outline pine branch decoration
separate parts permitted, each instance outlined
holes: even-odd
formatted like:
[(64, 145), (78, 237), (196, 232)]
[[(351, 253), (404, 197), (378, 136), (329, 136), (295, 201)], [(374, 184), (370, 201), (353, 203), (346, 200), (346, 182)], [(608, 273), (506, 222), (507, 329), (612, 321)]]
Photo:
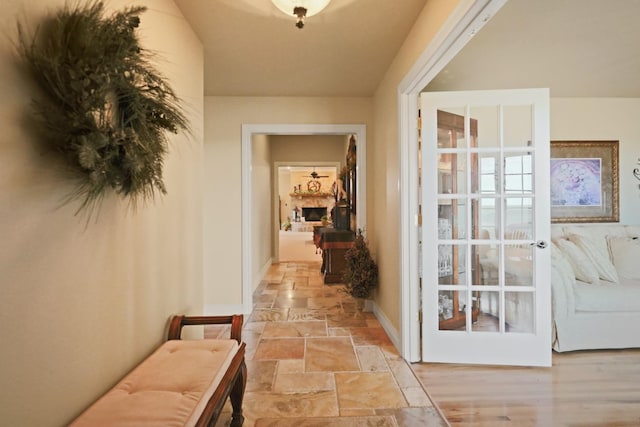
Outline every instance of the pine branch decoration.
[(42, 93), (34, 101), (36, 118), (44, 130), (49, 143), (64, 156), (71, 169), (78, 178), (78, 185), (68, 200), (81, 199), (79, 211), (86, 209), (92, 210), (110, 188), (126, 198), (135, 206), (138, 200), (152, 198), (157, 193), (167, 193), (162, 175), (164, 157), (168, 150), (167, 131), (174, 133), (188, 129), (188, 123), (176, 94), (151, 64), (151, 54), (140, 46), (135, 30), (140, 24), (139, 15), (146, 11), (146, 7), (132, 6), (106, 17), (102, 0), (82, 5), (67, 6), (41, 24), (30, 38), (18, 22), (18, 53), (29, 67), (31, 74)]
[(367, 243), (363, 235), (362, 230), (358, 230), (354, 242), (354, 246), (348, 249), (345, 254), (346, 266), (343, 273), (343, 282), (345, 283), (347, 292), (352, 296), (356, 298), (368, 298), (373, 290), (377, 285), (378, 279), (378, 268), (370, 253)]

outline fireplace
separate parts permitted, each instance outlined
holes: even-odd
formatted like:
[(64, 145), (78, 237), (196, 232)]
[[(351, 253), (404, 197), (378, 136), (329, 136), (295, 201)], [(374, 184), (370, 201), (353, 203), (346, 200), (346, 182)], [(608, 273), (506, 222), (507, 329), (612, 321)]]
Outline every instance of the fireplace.
[(302, 217), (304, 217), (306, 221), (320, 221), (323, 216), (327, 215), (327, 207), (302, 207)]

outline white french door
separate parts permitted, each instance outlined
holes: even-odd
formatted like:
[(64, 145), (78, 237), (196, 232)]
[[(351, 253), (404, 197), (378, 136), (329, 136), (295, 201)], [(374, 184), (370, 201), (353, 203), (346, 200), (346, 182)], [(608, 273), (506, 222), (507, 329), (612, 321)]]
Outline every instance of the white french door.
[(542, 366), (551, 366), (550, 249), (549, 173), (549, 93), (547, 89), (510, 90), (458, 92), (429, 92), (421, 94), (422, 140), (420, 175), (422, 210), (422, 360), (432, 362)]

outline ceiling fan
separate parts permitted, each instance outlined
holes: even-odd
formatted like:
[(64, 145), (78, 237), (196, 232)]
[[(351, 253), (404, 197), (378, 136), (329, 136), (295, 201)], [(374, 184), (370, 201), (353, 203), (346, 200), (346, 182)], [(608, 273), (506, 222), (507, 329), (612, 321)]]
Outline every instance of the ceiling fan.
[(330, 176), (326, 175), (320, 175), (315, 171), (315, 167), (314, 170), (310, 173), (309, 177), (314, 179), (321, 178), (326, 178)]

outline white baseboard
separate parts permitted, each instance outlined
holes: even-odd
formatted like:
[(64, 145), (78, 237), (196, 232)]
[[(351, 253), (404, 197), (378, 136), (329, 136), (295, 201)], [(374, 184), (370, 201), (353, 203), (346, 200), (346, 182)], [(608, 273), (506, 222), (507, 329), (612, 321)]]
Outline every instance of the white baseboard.
[(256, 274), (253, 279), (252, 288), (252, 293), (257, 288), (269, 269), (273, 263), (273, 259), (269, 258), (266, 262)]
[(386, 317), (386, 315), (382, 312), (374, 301), (373, 304), (373, 313), (380, 323), (382, 327), (398, 351), (402, 354), (401, 349), (401, 341), (399, 333), (392, 325), (391, 321)]

